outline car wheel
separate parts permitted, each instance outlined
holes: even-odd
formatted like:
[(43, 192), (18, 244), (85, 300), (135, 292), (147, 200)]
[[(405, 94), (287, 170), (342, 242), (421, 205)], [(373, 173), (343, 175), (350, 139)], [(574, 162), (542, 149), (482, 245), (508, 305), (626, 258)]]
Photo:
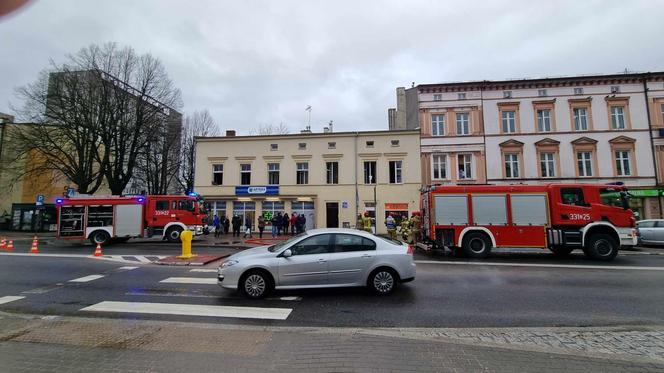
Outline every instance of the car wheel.
[(170, 242), (174, 243), (176, 242), (180, 242), (180, 236), (183, 230), (182, 228), (178, 226), (173, 226), (175, 227), (170, 227), (166, 232), (166, 239)]
[(250, 271), (243, 275), (238, 285), (238, 290), (245, 296), (252, 299), (259, 299), (264, 297), (272, 291), (273, 285), (272, 278), (263, 271)]
[(97, 245), (98, 244), (103, 246), (104, 245), (108, 244), (110, 241), (110, 236), (107, 231), (102, 230), (99, 230), (92, 232), (89, 237), (90, 240), (93, 245)]
[(466, 234), (463, 240), (462, 248), (465, 255), (471, 258), (486, 258), (490, 254), (492, 246), (492, 242), (486, 234), (481, 232), (471, 232)]
[(387, 268), (380, 268), (371, 273), (368, 280), (368, 285), (371, 290), (375, 293), (379, 295), (386, 295), (390, 294), (396, 290), (397, 284), (397, 276), (395, 272), (391, 269)]
[(584, 253), (591, 258), (596, 260), (607, 261), (613, 260), (617, 256), (619, 248), (619, 244), (611, 235), (602, 233), (593, 234), (586, 242)]
[(564, 256), (568, 256), (574, 249), (573, 247), (565, 246), (560, 246), (556, 245), (549, 248), (549, 250), (553, 252), (555, 256), (564, 257)]

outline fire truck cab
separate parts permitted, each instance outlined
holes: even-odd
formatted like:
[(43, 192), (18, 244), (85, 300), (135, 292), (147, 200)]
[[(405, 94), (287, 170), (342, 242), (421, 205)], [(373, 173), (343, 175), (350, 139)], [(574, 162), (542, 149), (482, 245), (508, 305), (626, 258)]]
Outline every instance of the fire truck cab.
[(181, 231), (190, 230), (197, 236), (203, 233), (206, 215), (203, 209), (202, 204), (196, 197), (190, 196), (157, 195), (123, 197), (117, 196), (83, 196), (71, 198), (56, 198), (57, 214), (57, 237), (65, 239), (88, 239), (94, 244), (106, 244), (112, 241), (125, 241), (134, 237), (151, 237), (155, 235), (160, 235), (170, 242), (179, 242)]
[(582, 249), (587, 256), (599, 260), (613, 260), (621, 247), (636, 245), (637, 240), (634, 215), (628, 207), (628, 194), (624, 187), (613, 185), (579, 184), (551, 184), (547, 185), (503, 185), (433, 186), (422, 192), (423, 220), (423, 238), (434, 248), (449, 248), (475, 258), (487, 257), (493, 247), (530, 247), (547, 248), (558, 255), (567, 255), (575, 249)]

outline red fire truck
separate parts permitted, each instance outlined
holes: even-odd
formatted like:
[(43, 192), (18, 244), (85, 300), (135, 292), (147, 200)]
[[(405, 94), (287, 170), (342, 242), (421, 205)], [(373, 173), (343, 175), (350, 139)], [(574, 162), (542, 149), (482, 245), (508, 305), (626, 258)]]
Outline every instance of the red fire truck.
[(203, 233), (206, 215), (201, 202), (194, 196), (153, 195), (128, 197), (112, 196), (86, 196), (56, 199), (57, 215), (57, 237), (65, 239), (88, 239), (94, 244), (105, 244), (111, 241), (125, 241), (133, 237), (148, 237), (159, 235), (171, 242), (179, 242), (181, 232), (186, 229), (191, 230), (196, 236)]
[(494, 247), (530, 247), (547, 248), (557, 255), (566, 256), (575, 249), (582, 249), (587, 256), (599, 260), (613, 260), (621, 247), (637, 245), (635, 218), (628, 206), (628, 193), (623, 186), (614, 185), (570, 184), (550, 184), (546, 185), (501, 185), (433, 186), (423, 190), (421, 197), (423, 213), (423, 239), (434, 248), (449, 248), (474, 258), (485, 258)]

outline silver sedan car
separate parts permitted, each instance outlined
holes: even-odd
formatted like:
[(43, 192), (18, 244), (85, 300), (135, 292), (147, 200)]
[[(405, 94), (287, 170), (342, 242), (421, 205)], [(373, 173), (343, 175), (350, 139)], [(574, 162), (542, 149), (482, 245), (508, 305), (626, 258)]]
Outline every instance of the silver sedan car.
[(398, 241), (376, 236), (363, 231), (347, 229), (314, 229), (274, 245), (252, 248), (228, 257), (218, 268), (218, 284), (224, 288), (237, 290), (249, 298), (262, 298), (274, 289), (346, 287), (366, 286), (379, 295), (391, 294), (399, 282), (406, 282), (414, 280), (416, 272), (412, 247)]

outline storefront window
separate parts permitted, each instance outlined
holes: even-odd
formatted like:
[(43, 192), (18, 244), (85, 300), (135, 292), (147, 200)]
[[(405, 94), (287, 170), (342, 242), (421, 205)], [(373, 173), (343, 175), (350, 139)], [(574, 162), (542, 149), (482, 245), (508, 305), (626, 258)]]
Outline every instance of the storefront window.
[(285, 203), (281, 201), (264, 201), (262, 204), (262, 215), (266, 222), (266, 225), (271, 225), (271, 219), (280, 213), (283, 215), (284, 211)]
[(242, 224), (242, 229), (244, 232), (245, 226), (245, 221), (248, 216), (252, 222), (252, 227), (256, 225), (255, 214), (255, 202), (251, 201), (252, 202), (236, 201), (233, 204), (233, 214), (237, 215), (241, 218)]

